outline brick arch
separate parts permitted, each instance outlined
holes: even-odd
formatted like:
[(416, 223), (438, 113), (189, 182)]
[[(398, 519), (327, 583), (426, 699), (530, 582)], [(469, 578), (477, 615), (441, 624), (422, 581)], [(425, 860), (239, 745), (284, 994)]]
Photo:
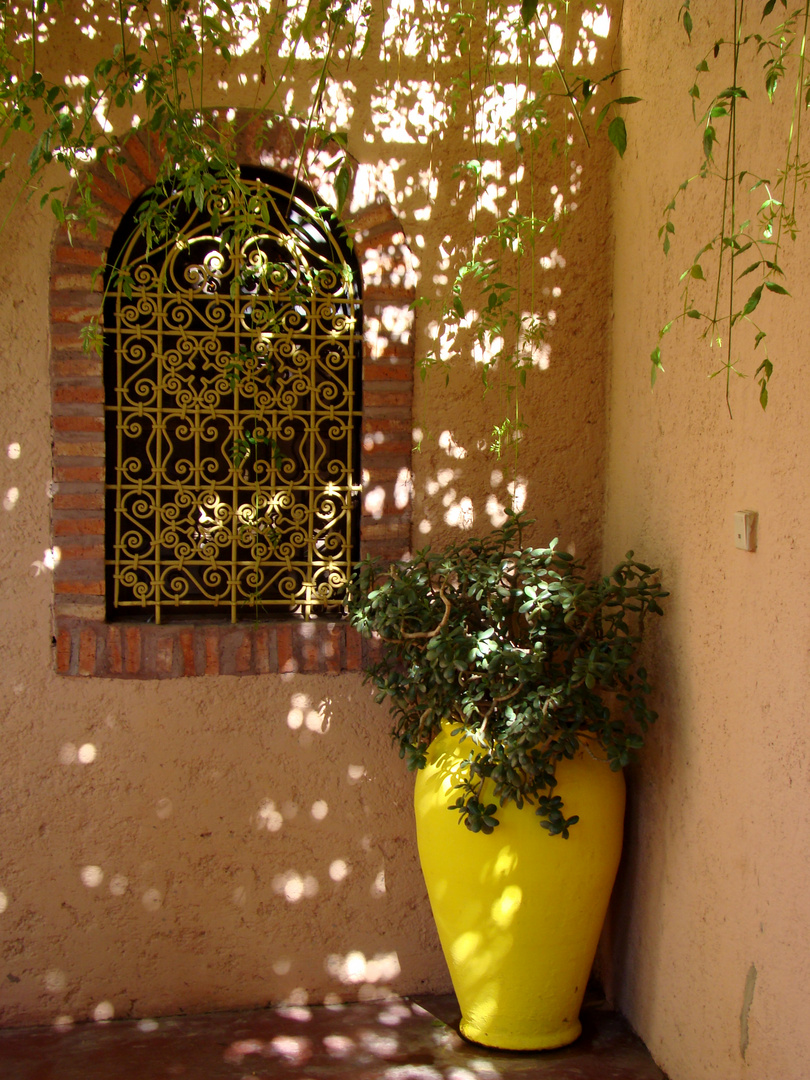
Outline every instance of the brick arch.
[[(135, 130), (123, 144), (123, 160), (111, 174), (105, 165), (90, 165), (94, 194), (102, 208), (95, 236), (84, 227), (57, 231), (51, 257), (50, 313), (53, 451), (52, 537), (61, 554), (54, 571), (54, 661), (57, 674), (125, 678), (167, 678), (197, 675), (359, 671), (363, 665), (363, 642), (352, 628), (339, 621), (270, 621), (259, 624), (172, 623), (166, 626), (106, 622), (104, 547), (105, 451), (104, 392), (101, 357), (82, 349), (82, 331), (101, 310), (102, 282), (92, 274), (103, 264), (115, 230), (134, 199), (154, 183), (162, 149), (152, 134)], [(412, 303), (415, 291), (412, 256), (401, 224), (388, 200), (380, 199), (349, 217), (346, 228), (353, 237), (363, 276), (363, 409), (361, 463), (361, 553), (400, 559), (409, 549), (411, 514), (411, 424), (414, 351)], [(240, 164), (266, 167), (292, 174), (299, 156), (290, 127), (281, 123), (269, 124), (259, 115), (239, 112), (236, 118), (236, 156)], [(325, 177), (313, 166), (305, 179), (317, 192)]]

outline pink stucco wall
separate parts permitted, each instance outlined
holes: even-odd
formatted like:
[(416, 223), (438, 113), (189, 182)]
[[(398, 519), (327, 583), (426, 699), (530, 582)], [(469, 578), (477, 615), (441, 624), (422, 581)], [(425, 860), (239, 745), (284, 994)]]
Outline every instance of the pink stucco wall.
[[(678, 4), (652, 5), (632, 1), (624, 5), (621, 41), (626, 90), (645, 99), (632, 110), (632, 145), (616, 171), (613, 201), (616, 242), (604, 564), (632, 548), (663, 568), (672, 596), (650, 654), (661, 716), (641, 766), (631, 777), (627, 849), (612, 924), (613, 990), (617, 1002), (672, 1080), (802, 1079), (808, 1075), (810, 1035), (805, 1019), (810, 979), (810, 746), (807, 733), (809, 610), (806, 587), (810, 454), (807, 426), (806, 297), (810, 282), (802, 232), (796, 245), (788, 244), (782, 259), (793, 300), (762, 304), (776, 365), (768, 411), (762, 414), (751, 378), (755, 367), (744, 332), (739, 353), (748, 380), (733, 379), (730, 420), (719, 380), (707, 380), (713, 363), (691, 322), (665, 339), (665, 373), (651, 392), (648, 360), (660, 327), (679, 307), (678, 276), (713, 230), (720, 190), (701, 189), (677, 214), (674, 248), (664, 260), (657, 235), (665, 206), (683, 179), (697, 171), (701, 151), (687, 92), (697, 63), (717, 37), (731, 37), (731, 5), (720, 0), (695, 6), (694, 47), (676, 24)], [(771, 175), (782, 162), (773, 149), (789, 125), (792, 93), (785, 84), (774, 106), (744, 102), (739, 121), (740, 167)], [(759, 511), (759, 546), (754, 554), (734, 548), (733, 513), (741, 508)], [(762, 99), (759, 61), (743, 74)], [(799, 211), (806, 218), (810, 205), (800, 188)]]
[[(410, 808), (411, 780), (389, 747), (387, 717), (355, 674), (218, 676), (146, 682), (57, 676), (53, 669), (50, 504), (52, 485), (48, 304), (53, 218), (37, 199), (11, 207), (11, 189), (0, 189), (4, 258), (0, 267), (0, 657), (0, 775), (0, 1023), (9, 1025), (151, 1014), (449, 988), (416, 859)], [(551, 203), (561, 191), (570, 212), (565, 252), (551, 236), (539, 248), (538, 302), (556, 324), (521, 406), (530, 428), (516, 467), (492, 459), (488, 451), (490, 424), (502, 418), (503, 394), (484, 394), (466, 342), (446, 388), (443, 377), (416, 380), (414, 409), (424, 448), (413, 457), (414, 544), (420, 545), (473, 529), (486, 532), (515, 492), (538, 519), (538, 540), (556, 536), (594, 564), (598, 558), (604, 484), (605, 384), (611, 246), (608, 153), (584, 149), (573, 136), (572, 160), (534, 161), (534, 181)], [(422, 292), (434, 296), (446, 271), (442, 247), (469, 236), (470, 205), (451, 176), (465, 150), (462, 123), (438, 122), (431, 140), (425, 135), (424, 66), (402, 54), (399, 72), (379, 63), (373, 49), (349, 70), (344, 103), (359, 171), (354, 200), (363, 207), (381, 193), (390, 198), (408, 233)], [(92, 64), (95, 45), (75, 28), (64, 42), (55, 34), (39, 50), (44, 63)], [(254, 107), (256, 66), (244, 60), (249, 85), (215, 89), (224, 72), (211, 71), (212, 103)], [(416, 358), (429, 349), (431, 313), (416, 313)], [(598, 64), (609, 64), (612, 39), (594, 41)], [(571, 49), (580, 28), (576, 6), (570, 13)], [(439, 69), (438, 96), (453, 71)], [(45, 183), (64, 182), (55, 169)]]
[[(677, 219), (677, 242), (665, 261), (656, 235), (666, 202), (700, 162), (687, 91), (700, 51), (688, 48), (671, 5), (625, 0), (622, 18), (623, 91), (645, 99), (629, 112), (630, 147), (610, 178), (611, 157), (575, 145), (574, 166), (536, 163), (536, 182), (577, 202), (563, 243), (542, 274), (542, 301), (557, 323), (522, 406), (530, 427), (514, 477), (486, 452), (490, 421), (500, 418), (498, 395), (482, 396), (477, 372), (465, 353), (450, 378), (415, 382), (415, 416), (424, 447), (413, 458), (414, 544), (489, 526), (516, 482), (544, 540), (558, 533), (580, 556), (609, 565), (629, 548), (661, 566), (673, 594), (649, 651), (661, 716), (640, 767), (631, 773), (627, 847), (601, 965), (612, 994), (672, 1080), (804, 1080), (810, 1049), (804, 1015), (810, 980), (809, 742), (804, 730), (810, 614), (803, 590), (809, 466), (802, 297), (810, 284), (800, 242), (783, 256), (793, 298), (771, 309), (771, 336), (777, 365), (766, 415), (749, 383), (736, 382), (731, 421), (696, 335), (679, 329), (667, 339), (666, 373), (650, 392), (647, 361), (661, 324), (678, 306), (677, 275), (704, 237), (713, 197), (699, 194)], [(213, 677), (153, 682), (58, 678), (52, 667), (51, 479), (48, 293), (53, 221), (36, 200), (13, 208), (2, 238), (7, 256), (0, 266), (0, 524), (4, 556), (0, 565), (0, 775), (0, 1023), (13, 1024), (356, 997), (448, 986), (415, 857), (410, 810), (411, 781), (389, 749), (386, 718), (356, 674)], [(361, 164), (358, 206), (386, 193), (406, 224), (423, 293), (439, 291), (447, 239), (469, 235), (469, 204), (459, 199), (451, 174), (463, 152), (461, 127), (446, 124), (428, 142), (416, 103), (424, 73), (403, 57), (402, 122), (383, 124), (374, 88), (394, 89), (391, 72), (369, 55), (349, 73), (353, 148)], [(787, 101), (750, 106), (745, 141), (757, 155), (787, 120)], [(726, 2), (708, 0), (695, 8), (696, 39), (728, 35)], [(745, 507), (759, 512), (759, 547), (754, 554), (734, 548), (732, 514)], [(416, 323), (417, 357), (429, 349), (431, 315), (422, 311)], [(252, 107), (254, 93), (233, 80), (223, 102)], [(89, 45), (72, 40), (52, 53), (75, 60)], [(598, 43), (602, 61), (617, 63), (612, 40)]]

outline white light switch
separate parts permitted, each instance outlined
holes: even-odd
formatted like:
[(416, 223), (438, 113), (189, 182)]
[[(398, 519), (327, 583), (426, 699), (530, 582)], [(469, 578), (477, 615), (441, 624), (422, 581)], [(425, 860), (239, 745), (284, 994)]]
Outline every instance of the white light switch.
[(735, 546), (745, 551), (756, 551), (757, 512), (749, 510), (743, 510), (734, 513)]

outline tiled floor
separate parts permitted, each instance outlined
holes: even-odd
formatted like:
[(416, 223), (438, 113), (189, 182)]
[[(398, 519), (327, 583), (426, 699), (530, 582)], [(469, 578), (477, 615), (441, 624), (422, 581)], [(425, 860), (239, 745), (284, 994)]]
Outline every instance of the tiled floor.
[(389, 1002), (214, 1014), (195, 1017), (78, 1025), (66, 1031), (40, 1028), (0, 1030), (0, 1077), (4, 1080), (287, 1080), (591, 1080), (667, 1080), (619, 1016), (596, 1000), (582, 1010), (583, 1034), (575, 1044), (562, 1050), (537, 1053), (495, 1052), (464, 1041), (457, 1032), (458, 1012), (454, 997), (423, 997)]

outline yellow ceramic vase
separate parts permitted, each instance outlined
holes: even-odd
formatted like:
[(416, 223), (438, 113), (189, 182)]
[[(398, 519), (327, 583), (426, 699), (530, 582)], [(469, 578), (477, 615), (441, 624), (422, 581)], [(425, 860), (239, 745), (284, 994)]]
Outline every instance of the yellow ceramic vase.
[(473, 834), (447, 806), (456, 801), (459, 769), (471, 749), (444, 729), (429, 748), (427, 767), (416, 775), (415, 806), (419, 854), (437, 929), (462, 1014), (461, 1033), (470, 1040), (502, 1049), (531, 1050), (559, 1047), (574, 1041), (581, 1032), (579, 1013), (621, 854), (625, 793), (623, 775), (612, 771), (596, 752), (581, 750), (574, 760), (558, 763), (556, 793), (563, 797), (566, 816), (580, 815), (567, 840), (547, 833), (530, 805), (519, 811), (511, 802), (497, 812), (500, 823), (491, 835)]

